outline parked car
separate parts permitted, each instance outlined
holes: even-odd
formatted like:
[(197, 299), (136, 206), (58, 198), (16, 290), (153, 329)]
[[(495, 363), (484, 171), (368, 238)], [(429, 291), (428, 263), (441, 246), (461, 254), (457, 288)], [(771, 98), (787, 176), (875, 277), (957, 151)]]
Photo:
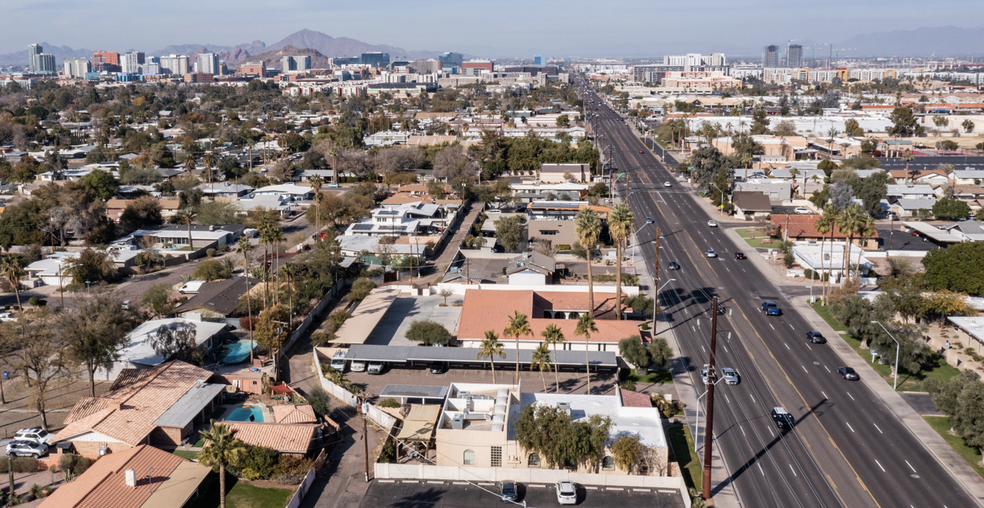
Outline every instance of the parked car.
[(577, 499), (575, 485), (571, 480), (559, 480), (555, 485), (557, 500), (558, 503), (562, 505), (573, 505), (577, 503)]
[(737, 251), (735, 254), (735, 259), (738, 260), (742, 260), (746, 259), (746, 256), (744, 252), (742, 251)]
[(715, 220), (710, 220), (707, 222), (707, 226), (710, 227), (717, 227), (717, 224)]
[(431, 367), (430, 372), (433, 374), (442, 374), (448, 371), (449, 366), (448, 362), (442, 362), (435, 364)]
[(330, 367), (334, 370), (340, 372), (344, 372), (346, 367), (345, 352), (343, 351), (336, 351), (330, 363)]
[(712, 249), (708, 249), (705, 253), (706, 257), (709, 258), (716, 258), (717, 256), (714, 250)]
[(670, 261), (668, 265), (668, 269), (671, 270), (680, 270), (680, 265), (675, 261)]
[(777, 428), (781, 430), (786, 430), (791, 429), (794, 424), (794, 420), (791, 414), (781, 407), (775, 407), (771, 413), (772, 417)]
[(842, 366), (837, 369), (838, 374), (840, 374), (843, 379), (848, 380), (859, 380), (859, 375), (854, 369), (850, 367)]
[(16, 322), (17, 318), (13, 317), (13, 314), (10, 312), (0, 312), (0, 322), (11, 321)]
[(36, 458), (46, 455), (48, 451), (48, 445), (41, 443), (36, 443), (28, 441), (18, 441), (14, 440), (7, 444), (6, 451), (7, 456), (30, 456)]
[(726, 384), (731, 385), (736, 385), (740, 382), (740, 378), (738, 373), (735, 369), (731, 368), (723, 368), (722, 371), (722, 376)]
[(337, 183), (330, 183), (326, 185), (328, 186), (326, 187), (331, 188), (339, 188), (339, 184)]
[(768, 316), (778, 316), (782, 314), (782, 312), (775, 302), (767, 301), (769, 302), (764, 302), (761, 306), (761, 310)]
[(798, 207), (794, 208), (794, 213), (799, 214), (809, 214), (813, 213), (807, 208), (805, 207)]
[(806, 333), (807, 339), (814, 343), (821, 344), (826, 342), (826, 340), (820, 332), (813, 330), (815, 331), (810, 331)]
[(500, 497), (503, 502), (517, 502), (517, 485), (513, 482), (508, 481), (506, 482), (500, 482)]
[(39, 427), (27, 428), (18, 430), (14, 435), (13, 440), (18, 441), (26, 441), (41, 444), (46, 444), (52, 439), (52, 434)]
[(368, 371), (367, 369), (368, 374), (373, 375), (377, 375), (382, 374), (385, 368), (385, 364), (381, 362), (370, 362), (368, 365)]
[(366, 362), (362, 361), (352, 361), (350, 364), (350, 370), (353, 372), (364, 372), (367, 366)]

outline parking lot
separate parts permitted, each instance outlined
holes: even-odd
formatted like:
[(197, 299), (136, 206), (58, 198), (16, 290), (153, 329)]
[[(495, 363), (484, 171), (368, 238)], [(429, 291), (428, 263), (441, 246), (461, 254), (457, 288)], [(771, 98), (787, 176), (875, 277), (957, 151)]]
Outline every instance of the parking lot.
[[(392, 367), (386, 369), (382, 375), (370, 375), (365, 372), (348, 372), (345, 377), (351, 382), (361, 387), (370, 395), (377, 396), (387, 384), (404, 385), (447, 386), (453, 383), (492, 383), (492, 371), (487, 368), (452, 368), (442, 374), (431, 374), (429, 367), (421, 366), (416, 368)], [(539, 371), (532, 372), (521, 368), (520, 379), (523, 390), (537, 392), (545, 391), (554, 393), (555, 385), (555, 376), (553, 372), (544, 372), (542, 381)], [(560, 382), (560, 391), (566, 393), (586, 393), (585, 372), (562, 371), (558, 373)], [(592, 372), (591, 376), (592, 394), (614, 394), (618, 375), (614, 372)], [(495, 380), (499, 384), (515, 382), (515, 366), (507, 368), (496, 367)]]
[[(505, 506), (498, 496), (497, 486), (491, 482), (481, 482), (475, 485), (464, 482), (449, 482), (406, 480), (374, 480), (359, 505), (366, 508), (391, 507), (411, 507), (472, 508), (480, 506), (499, 507)], [(655, 508), (676, 508), (685, 506), (680, 491), (665, 489), (651, 489), (588, 487), (577, 485), (578, 506), (586, 507), (643, 506)], [(558, 506), (554, 485), (534, 484), (529, 486), (520, 484), (518, 489), (519, 501), (527, 506)]]
[(373, 330), (365, 344), (374, 345), (410, 346), (419, 345), (406, 339), (404, 335), (414, 320), (432, 320), (441, 324), (452, 334), (456, 333), (457, 323), (463, 308), (453, 305), (462, 301), (462, 297), (457, 295), (447, 298), (448, 306), (440, 307), (444, 302), (444, 298), (437, 296), (414, 296), (404, 295), (395, 299), (393, 303)]

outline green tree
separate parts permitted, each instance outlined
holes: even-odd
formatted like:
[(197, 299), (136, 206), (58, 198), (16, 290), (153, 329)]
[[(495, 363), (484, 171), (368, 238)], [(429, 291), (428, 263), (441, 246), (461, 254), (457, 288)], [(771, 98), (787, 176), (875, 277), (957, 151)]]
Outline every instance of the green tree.
[(142, 296), (142, 302), (159, 318), (170, 316), (176, 305), (170, 300), (171, 284), (161, 282), (150, 286), (144, 292)]
[[(831, 204), (826, 204), (823, 208), (822, 214), (815, 223), (815, 227), (821, 235), (821, 258), (825, 260), (823, 252), (827, 233), (830, 233), (831, 243), (831, 251), (833, 248), (833, 233), (840, 218), (840, 213), (837, 207)], [(826, 302), (827, 296), (827, 283), (830, 278), (821, 276), (823, 283), (823, 301)], [(829, 274), (832, 270), (832, 265), (827, 268), (824, 267), (824, 263), (821, 263), (820, 271)]]
[(228, 279), (232, 277), (233, 271), (233, 267), (232, 262), (227, 259), (220, 260), (218, 259), (207, 259), (200, 262), (196, 267), (193, 273), (193, 278), (210, 282), (216, 280)]
[(346, 295), (346, 299), (351, 302), (360, 302), (370, 294), (370, 293), (376, 286), (374, 282), (368, 278), (362, 277), (354, 282), (351, 287), (350, 292)]
[(545, 393), (547, 389), (543, 373), (551, 371), (552, 365), (549, 350), (546, 345), (541, 343), (532, 353), (531, 359), (530, 370), (539, 370), (544, 389)]
[(586, 369), (587, 393), (591, 394), (590, 375), (590, 371), (589, 342), (591, 333), (598, 331), (593, 318), (590, 313), (584, 313), (579, 316), (577, 325), (575, 329), (575, 335), (583, 335), (585, 339)]
[(244, 222), (245, 217), (242, 213), (240, 207), (234, 203), (217, 201), (205, 202), (198, 206), (195, 222), (202, 225), (217, 225), (240, 224)]
[(406, 332), (405, 337), (411, 341), (422, 345), (431, 346), (437, 344), (446, 344), (451, 337), (451, 333), (442, 325), (432, 320), (414, 320)]
[(864, 137), (864, 130), (860, 126), (856, 119), (851, 118), (846, 120), (844, 126), (844, 133), (849, 136), (856, 137)]
[(965, 242), (951, 245), (944, 249), (929, 251), (923, 259), (923, 264), (926, 269), (924, 278), (928, 286), (935, 290), (946, 290), (978, 296), (984, 296), (984, 242)]
[(517, 215), (500, 218), (496, 223), (495, 234), (497, 239), (502, 245), (507, 252), (515, 252), (521, 242), (525, 240), (526, 234), (525, 228), (523, 224), (526, 220), (522, 217)]
[(317, 418), (321, 420), (330, 412), (331, 400), (331, 396), (324, 389), (319, 386), (315, 386), (306, 391), (305, 397), (306, 401), (310, 404)]
[(965, 129), (966, 133), (972, 133), (975, 127), (975, 123), (971, 120), (969, 119), (965, 119), (961, 124), (964, 129)]
[(201, 436), (205, 441), (205, 445), (199, 453), (198, 460), (200, 464), (218, 469), (220, 488), (220, 507), (225, 508), (226, 504), (225, 469), (228, 465), (237, 463), (247, 451), (246, 445), (234, 437), (237, 430), (212, 420), (210, 429), (201, 431)]
[(898, 106), (894, 108), (889, 118), (893, 125), (888, 131), (889, 136), (895, 136), (908, 137), (917, 134), (918, 123), (911, 108)]
[(594, 312), (593, 278), (592, 275), (592, 252), (598, 241), (601, 231), (601, 222), (596, 212), (590, 208), (585, 208), (578, 213), (575, 220), (575, 233), (579, 243), (586, 250), (586, 259), (588, 282), (588, 315), (593, 318)]
[(60, 331), (67, 343), (73, 363), (83, 367), (88, 377), (91, 398), (96, 396), (94, 379), (96, 370), (101, 369), (110, 370), (115, 362), (120, 359), (120, 351), (130, 343), (129, 333), (144, 321), (143, 317), (134, 306), (125, 305), (122, 297), (114, 293), (84, 293), (76, 296), (74, 309), (60, 315)]
[(150, 226), (154, 226), (163, 224), (162, 209), (158, 200), (151, 196), (143, 196), (128, 203), (122, 212), (120, 216), (119, 222), (124, 231), (131, 232)]
[(119, 186), (117, 179), (109, 173), (96, 169), (81, 178), (82, 184), (91, 189), (100, 199), (107, 200), (115, 196)]
[(10, 285), (14, 292), (18, 308), (22, 308), (19, 293), (21, 288), (20, 280), (26, 273), (23, 268), (23, 257), (13, 254), (9, 254), (0, 259), (0, 273)]
[(570, 121), (568, 115), (564, 114), (558, 116), (556, 121), (556, 125), (559, 127), (566, 128), (570, 126)]
[(103, 281), (110, 282), (115, 280), (119, 275), (114, 262), (107, 251), (87, 248), (76, 256), (68, 259), (67, 266), (63, 271), (63, 276), (70, 276), (72, 280), (68, 287), (73, 290), (83, 288), (91, 284)]
[(668, 367), (673, 356), (673, 351), (671, 347), (664, 338), (656, 337), (647, 346), (652, 365), (656, 366), (658, 368), (663, 368)]
[(616, 467), (625, 471), (630, 472), (633, 466), (639, 458), (642, 452), (643, 447), (637, 435), (619, 435), (611, 447), (612, 452)]
[[(541, 334), (544, 338), (546, 344), (552, 346), (553, 350), (553, 361), (554, 365), (558, 365), (557, 360), (557, 353), (556, 353), (558, 344), (563, 344), (566, 340), (561, 329), (551, 322), (544, 330)], [(555, 371), (555, 393), (559, 393), (559, 367)]]
[(485, 332), (485, 338), (480, 345), (476, 359), (489, 359), (492, 372), (492, 376), (493, 384), (495, 384), (494, 363), (494, 356), (499, 356), (501, 360), (506, 358), (502, 343), (498, 340), (498, 336), (494, 330), (489, 330)]
[(638, 369), (646, 370), (652, 362), (649, 351), (642, 342), (641, 338), (637, 335), (632, 336), (621, 340), (618, 344), (620, 356), (633, 365)]
[(969, 205), (965, 201), (950, 197), (939, 199), (932, 207), (932, 214), (939, 220), (958, 220), (966, 218), (972, 215)]
[(769, 123), (765, 109), (757, 109), (753, 111), (753, 120), (750, 129), (750, 134), (755, 135), (770, 134)]
[(851, 250), (854, 236), (860, 234), (865, 228), (867, 216), (861, 206), (856, 204), (852, 204), (846, 208), (840, 215), (840, 219), (838, 226), (841, 233), (847, 236), (847, 241), (845, 245), (844, 262), (843, 270), (846, 276), (849, 276)]
[(519, 343), (520, 337), (533, 336), (532, 330), (526, 315), (514, 310), (514, 315), (509, 316), (509, 323), (503, 333), (506, 336), (513, 336), (516, 342), (516, 369), (515, 384), (519, 385), (519, 369), (520, 365), (519, 358)]
[(611, 208), (608, 218), (609, 233), (616, 246), (616, 297), (619, 302), (616, 309), (617, 320), (623, 319), (623, 315), (621, 307), (622, 283), (621, 279), (623, 250), (631, 234), (631, 229), (634, 222), (634, 216), (626, 203), (620, 203)]

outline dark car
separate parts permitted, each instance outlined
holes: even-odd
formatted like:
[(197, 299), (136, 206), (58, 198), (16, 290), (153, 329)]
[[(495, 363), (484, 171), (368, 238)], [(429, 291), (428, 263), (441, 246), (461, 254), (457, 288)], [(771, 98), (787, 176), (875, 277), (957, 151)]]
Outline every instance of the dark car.
[(735, 254), (735, 259), (738, 260), (742, 260), (746, 259), (746, 256), (744, 252), (742, 251), (737, 251)]
[(765, 302), (761, 305), (761, 309), (766, 315), (771, 316), (781, 316), (782, 312), (775, 302)]
[(442, 374), (448, 371), (448, 362), (442, 362), (433, 365), (429, 371), (433, 374)]
[(841, 375), (843, 379), (848, 380), (859, 380), (859, 376), (853, 368), (849, 367), (838, 367), (837, 372)]
[(791, 429), (794, 423), (794, 420), (791, 414), (782, 407), (775, 407), (771, 413), (772, 417), (777, 428), (781, 430), (786, 430)]
[(678, 270), (680, 269), (680, 265), (676, 262), (674, 261), (670, 261), (668, 265), (668, 269), (671, 270)]
[(820, 332), (816, 331), (810, 331), (806, 333), (807, 339), (814, 343), (821, 344), (826, 342), (826, 340)]
[(500, 497), (503, 502), (517, 502), (517, 493), (516, 484), (513, 482), (501, 482), (500, 485)]

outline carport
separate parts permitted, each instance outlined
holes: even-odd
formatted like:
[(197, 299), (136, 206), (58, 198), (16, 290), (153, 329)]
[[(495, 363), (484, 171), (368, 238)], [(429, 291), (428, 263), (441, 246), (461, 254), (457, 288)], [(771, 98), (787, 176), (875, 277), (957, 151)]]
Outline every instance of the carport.
[[(436, 363), (446, 362), (456, 366), (479, 368), (489, 365), (490, 361), (505, 367), (516, 365), (516, 349), (505, 347), (505, 359), (495, 356), (491, 359), (477, 359), (479, 348), (404, 346), (386, 346), (358, 344), (350, 347), (346, 355), (346, 360), (414, 365), (432, 365)], [(557, 350), (555, 366), (559, 369), (579, 369), (585, 367), (585, 355), (583, 351)], [(590, 365), (596, 369), (616, 369), (618, 366), (615, 353), (606, 351), (592, 351), (587, 353)], [(519, 363), (528, 367), (531, 363), (533, 350), (520, 349), (519, 354)], [(550, 359), (554, 361), (554, 354), (551, 350)]]
[(358, 305), (352, 314), (342, 325), (336, 333), (336, 338), (331, 342), (336, 345), (347, 344), (364, 344), (367, 339), (400, 293), (400, 289), (376, 288)]
[[(411, 457), (418, 455), (424, 457), (433, 446), (433, 437), (441, 414), (442, 406), (438, 405), (415, 405), (410, 405), (410, 409), (403, 421), (403, 426), (396, 437), (396, 461), (400, 462), (400, 450), (405, 447), (410, 449)], [(447, 387), (442, 387), (446, 396)]]
[(942, 244), (947, 243), (961, 243), (961, 239), (945, 230), (941, 230), (931, 225), (924, 222), (916, 222), (904, 221), (903, 225), (913, 229), (921, 235), (929, 238), (935, 242)]
[(397, 385), (387, 384), (381, 392), (379, 398), (398, 398), (401, 405), (405, 403), (405, 399), (414, 398), (422, 399), (425, 404), (429, 401), (434, 401), (443, 402), (447, 395), (448, 390), (447, 386), (398, 385)]

